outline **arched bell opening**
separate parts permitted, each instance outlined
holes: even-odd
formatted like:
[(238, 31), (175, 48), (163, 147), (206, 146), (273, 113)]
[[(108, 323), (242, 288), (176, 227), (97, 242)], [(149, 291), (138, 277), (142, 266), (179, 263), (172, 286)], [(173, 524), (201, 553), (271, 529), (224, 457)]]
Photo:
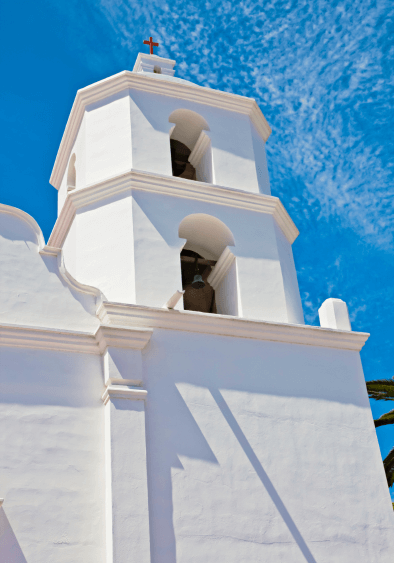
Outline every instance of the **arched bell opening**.
[(188, 160), (191, 153), (190, 149), (185, 145), (179, 141), (174, 139), (170, 139), (171, 154), (172, 166), (172, 172), (173, 176), (194, 180), (196, 180), (196, 171), (194, 167)]
[(170, 134), (170, 142), (172, 166), (172, 172), (174, 176), (194, 180), (208, 182), (212, 182), (212, 159), (210, 139), (207, 133), (210, 130), (208, 124), (202, 116), (190, 110), (182, 109), (178, 109), (171, 114), (169, 118), (169, 122), (174, 124)]
[[(209, 283), (210, 276), (213, 272), (218, 260), (228, 252), (228, 247), (235, 245), (232, 233), (225, 224), (214, 216), (200, 213), (187, 216), (181, 222), (179, 228), (179, 237), (187, 240), (180, 254), (182, 278), (182, 285), (184, 292), (184, 309), (206, 313), (235, 314), (235, 309), (227, 302), (228, 298), (233, 302), (235, 298), (232, 294), (236, 288), (236, 283), (229, 285), (224, 274), (221, 278), (220, 284), (214, 287)], [(231, 292), (227, 291), (231, 285)]]
[(217, 313), (215, 298), (215, 291), (209, 283), (207, 279), (217, 261), (204, 259), (201, 255), (191, 250), (183, 249), (181, 255), (182, 287), (184, 291), (184, 310), (189, 310), (207, 313)]

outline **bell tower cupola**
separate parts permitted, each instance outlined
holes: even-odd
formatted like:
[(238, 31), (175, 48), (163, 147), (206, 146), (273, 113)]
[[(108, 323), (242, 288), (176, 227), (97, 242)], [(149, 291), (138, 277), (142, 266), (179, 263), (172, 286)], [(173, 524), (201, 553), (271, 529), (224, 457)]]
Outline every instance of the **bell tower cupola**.
[(205, 87), (175, 76), (176, 61), (153, 54), (154, 41), (151, 37), (147, 43), (151, 54), (138, 54), (133, 71), (124, 71), (78, 91), (57, 156), (50, 182), (58, 191), (58, 219), (48, 245), (63, 247), (66, 267), (79, 282), (99, 288), (109, 301), (158, 308), (174, 303), (173, 295), (182, 295), (175, 307), (187, 314), (195, 312), (298, 324), (304, 322), (291, 246), (299, 232), (278, 198), (271, 196), (265, 148), (271, 129), (254, 99)]

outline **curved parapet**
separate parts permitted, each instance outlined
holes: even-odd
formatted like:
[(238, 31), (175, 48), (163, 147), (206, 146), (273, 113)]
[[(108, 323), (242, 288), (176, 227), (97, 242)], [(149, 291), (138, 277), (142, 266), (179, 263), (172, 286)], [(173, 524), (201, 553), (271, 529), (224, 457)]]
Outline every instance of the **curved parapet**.
[(64, 263), (61, 249), (46, 247), (42, 232), (36, 221), (28, 214), (18, 208), (0, 204), (0, 213), (2, 217), (0, 224), (0, 258), (2, 271), (0, 299), (3, 323), (62, 328), (95, 329), (98, 323), (95, 313), (96, 309), (105, 297), (99, 289), (78, 283), (68, 272)]

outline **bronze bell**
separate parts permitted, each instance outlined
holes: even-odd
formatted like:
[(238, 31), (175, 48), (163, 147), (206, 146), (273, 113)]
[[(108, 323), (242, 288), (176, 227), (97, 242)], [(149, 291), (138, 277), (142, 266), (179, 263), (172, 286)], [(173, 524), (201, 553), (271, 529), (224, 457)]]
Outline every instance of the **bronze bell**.
[(192, 284), (191, 284), (194, 289), (201, 289), (205, 287), (205, 283), (203, 280), (201, 275), (197, 274), (194, 277)]

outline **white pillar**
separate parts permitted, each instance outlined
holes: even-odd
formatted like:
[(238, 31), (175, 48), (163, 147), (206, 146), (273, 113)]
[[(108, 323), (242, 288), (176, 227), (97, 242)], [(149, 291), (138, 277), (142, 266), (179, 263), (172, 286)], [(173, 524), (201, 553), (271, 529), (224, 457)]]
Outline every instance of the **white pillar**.
[(351, 327), (348, 310), (346, 303), (340, 299), (333, 298), (326, 299), (319, 310), (320, 327), (342, 330), (351, 331)]
[(145, 422), (145, 400), (148, 392), (142, 388), (142, 362), (141, 351), (149, 341), (152, 331), (148, 329), (137, 330), (107, 325), (101, 325), (96, 334), (103, 355), (105, 388), (102, 398), (105, 411), (106, 516), (106, 563), (150, 563), (150, 544), (147, 470)]
[(149, 517), (148, 500), (145, 422), (145, 390), (121, 385), (111, 385), (106, 388), (103, 398), (105, 406), (106, 487), (106, 521), (107, 563), (128, 563), (133, 562), (150, 563)]

